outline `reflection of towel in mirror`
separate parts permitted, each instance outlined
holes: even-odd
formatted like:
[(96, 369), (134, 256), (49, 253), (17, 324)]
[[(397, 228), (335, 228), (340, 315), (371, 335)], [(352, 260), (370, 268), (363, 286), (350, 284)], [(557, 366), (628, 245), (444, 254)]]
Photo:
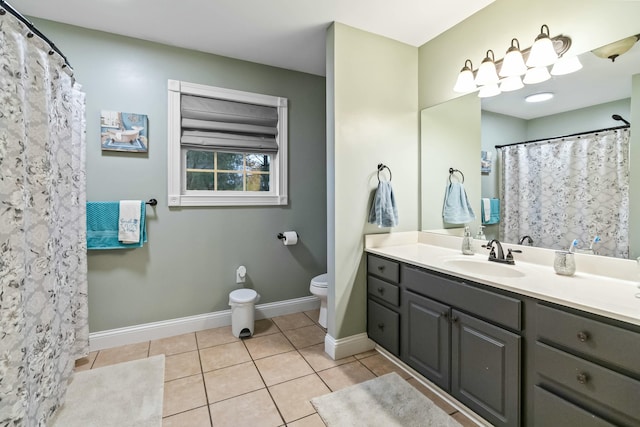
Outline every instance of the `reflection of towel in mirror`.
[(469, 223), (475, 220), (475, 215), (468, 200), (465, 189), (461, 183), (454, 182), (449, 184), (446, 190), (443, 211), (443, 218), (444, 222), (454, 224), (464, 224)]
[(377, 224), (380, 227), (394, 227), (398, 225), (398, 213), (390, 181), (381, 181), (378, 185), (370, 210), (368, 222), (373, 224)]
[(486, 199), (482, 198), (482, 224), (497, 224), (500, 220), (500, 201), (496, 198)]

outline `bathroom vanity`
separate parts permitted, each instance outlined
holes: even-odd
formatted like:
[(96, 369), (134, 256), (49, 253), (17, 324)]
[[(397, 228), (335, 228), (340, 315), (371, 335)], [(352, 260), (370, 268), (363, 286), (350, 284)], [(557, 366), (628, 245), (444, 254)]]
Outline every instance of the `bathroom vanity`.
[[(426, 236), (419, 232), (417, 240), (367, 236), (367, 331), (371, 339), (428, 380), (492, 424), (498, 426), (640, 426), (640, 300), (633, 296), (639, 291), (634, 281), (601, 276), (579, 271), (574, 277), (560, 277), (551, 268), (553, 252), (531, 247), (528, 262), (517, 260), (514, 267), (489, 262), (484, 252), (467, 258), (454, 248), (461, 239), (449, 236)], [(585, 256), (581, 265), (601, 261), (626, 266), (617, 269), (619, 274), (635, 275), (635, 264), (624, 260), (598, 260), (593, 256)]]

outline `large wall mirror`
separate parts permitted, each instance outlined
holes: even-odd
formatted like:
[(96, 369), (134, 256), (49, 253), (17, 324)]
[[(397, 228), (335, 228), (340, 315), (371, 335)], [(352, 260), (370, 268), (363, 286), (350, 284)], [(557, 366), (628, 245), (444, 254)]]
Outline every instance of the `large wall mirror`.
[[(446, 125), (456, 130), (465, 121), (473, 123), (480, 117), (480, 132), (465, 143), (469, 150), (477, 150), (477, 166), (465, 172), (466, 182), (474, 196), (479, 188), (480, 198), (472, 201), (478, 220), (471, 226), (474, 231), (479, 227), (482, 216), (483, 199), (499, 198), (504, 203), (505, 197), (516, 191), (503, 186), (502, 175), (504, 171), (521, 174), (513, 164), (514, 155), (504, 155), (504, 149), (496, 149), (495, 145), (507, 145), (526, 141), (547, 140), (562, 136), (624, 126), (631, 121), (632, 106), (640, 97), (640, 42), (636, 42), (631, 48), (613, 61), (596, 56), (591, 50), (578, 56), (583, 66), (581, 71), (563, 76), (557, 76), (548, 81), (479, 101), (472, 101), (473, 93), (444, 104), (466, 102), (466, 106), (475, 104), (475, 108), (465, 108), (467, 118), (456, 115)], [(592, 186), (599, 185), (601, 171), (592, 158), (612, 156), (610, 151), (597, 154), (595, 147), (581, 153), (589, 158), (584, 173), (573, 179), (570, 184), (554, 189), (543, 202), (559, 209), (543, 209), (552, 217), (546, 218), (547, 226), (539, 227), (532, 238), (534, 246), (566, 250), (575, 238), (579, 241), (577, 249), (600, 255), (634, 258), (640, 256), (640, 199), (633, 193), (640, 194), (640, 181), (635, 175), (640, 174), (640, 155), (625, 144), (626, 154), (629, 198), (626, 206), (615, 196), (612, 184), (602, 188), (597, 196), (601, 206), (595, 210), (590, 221), (554, 230), (553, 221), (562, 216), (572, 216), (577, 208), (567, 204), (572, 192), (583, 191), (578, 184)], [(560, 179), (569, 162), (565, 161), (563, 150), (547, 153), (534, 151), (527, 158), (518, 153), (520, 161), (528, 163), (518, 166), (523, 169), (542, 167), (541, 161), (555, 162), (555, 166), (547, 165), (546, 180)], [(509, 233), (504, 226), (504, 206), (501, 206), (501, 222), (486, 225), (485, 234), (488, 239), (494, 238), (511, 243), (519, 243), (526, 233)], [(434, 210), (427, 206), (423, 189), (422, 228), (431, 230), (447, 228), (446, 224), (441, 225), (424, 213)], [(445, 109), (445, 104), (425, 109), (422, 113), (423, 151), (425, 151), (425, 128), (433, 123), (432, 115)], [(525, 103), (526, 96), (542, 92), (552, 93), (555, 97), (543, 102)], [(606, 230), (606, 225), (624, 214), (622, 223), (627, 224), (626, 229)], [(491, 165), (481, 173), (480, 165), (480, 151), (487, 152)], [(439, 137), (445, 147), (452, 142), (442, 135), (442, 113), (438, 113), (440, 126)], [(518, 212), (520, 223), (535, 215), (524, 209)], [(520, 188), (531, 189), (537, 185), (520, 183)], [(511, 209), (507, 215), (507, 221), (515, 221)], [(543, 178), (542, 186), (553, 188)], [(532, 148), (536, 143), (521, 144)], [(625, 130), (628, 139), (632, 128)], [(505, 157), (510, 166), (502, 164)], [(601, 242), (594, 243), (597, 235)]]

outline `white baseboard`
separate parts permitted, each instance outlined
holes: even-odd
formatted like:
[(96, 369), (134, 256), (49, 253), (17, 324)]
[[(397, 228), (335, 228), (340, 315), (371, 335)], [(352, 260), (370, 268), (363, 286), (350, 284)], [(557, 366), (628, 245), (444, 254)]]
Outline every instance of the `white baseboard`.
[(334, 360), (340, 359), (346, 357), (356, 354), (371, 350), (375, 347), (375, 343), (369, 339), (367, 333), (362, 333), (344, 338), (336, 339), (328, 334), (325, 335), (325, 352)]
[[(214, 328), (231, 325), (231, 310), (222, 311), (144, 324), (91, 333), (89, 334), (90, 351), (95, 351), (130, 344), (153, 340)], [(316, 309), (320, 307), (320, 301), (315, 295), (301, 298), (255, 305), (255, 319), (269, 318)]]

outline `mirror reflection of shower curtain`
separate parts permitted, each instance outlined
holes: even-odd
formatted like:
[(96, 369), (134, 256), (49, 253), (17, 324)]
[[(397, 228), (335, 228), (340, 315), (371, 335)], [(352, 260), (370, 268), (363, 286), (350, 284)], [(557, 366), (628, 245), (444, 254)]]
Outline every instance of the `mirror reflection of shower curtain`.
[(85, 133), (85, 96), (62, 67), (63, 63), (59, 55), (49, 55), (49, 49), (39, 37), (28, 38), (29, 31), (10, 13), (6, 13), (0, 17), (0, 195), (2, 209), (0, 213), (0, 425), (25, 426), (45, 426), (55, 409), (64, 401), (67, 384), (77, 359), (88, 353), (87, 268), (86, 250)]
[(617, 129), (596, 133), (503, 147), (501, 151), (501, 196), (502, 215), (500, 226), (500, 239), (506, 242), (518, 242), (522, 236), (530, 235), (539, 247), (555, 249), (568, 249), (574, 238), (579, 240), (579, 249), (588, 248), (596, 235), (603, 240), (593, 246), (597, 254), (625, 258), (629, 255), (628, 229), (629, 225), (629, 129)]

